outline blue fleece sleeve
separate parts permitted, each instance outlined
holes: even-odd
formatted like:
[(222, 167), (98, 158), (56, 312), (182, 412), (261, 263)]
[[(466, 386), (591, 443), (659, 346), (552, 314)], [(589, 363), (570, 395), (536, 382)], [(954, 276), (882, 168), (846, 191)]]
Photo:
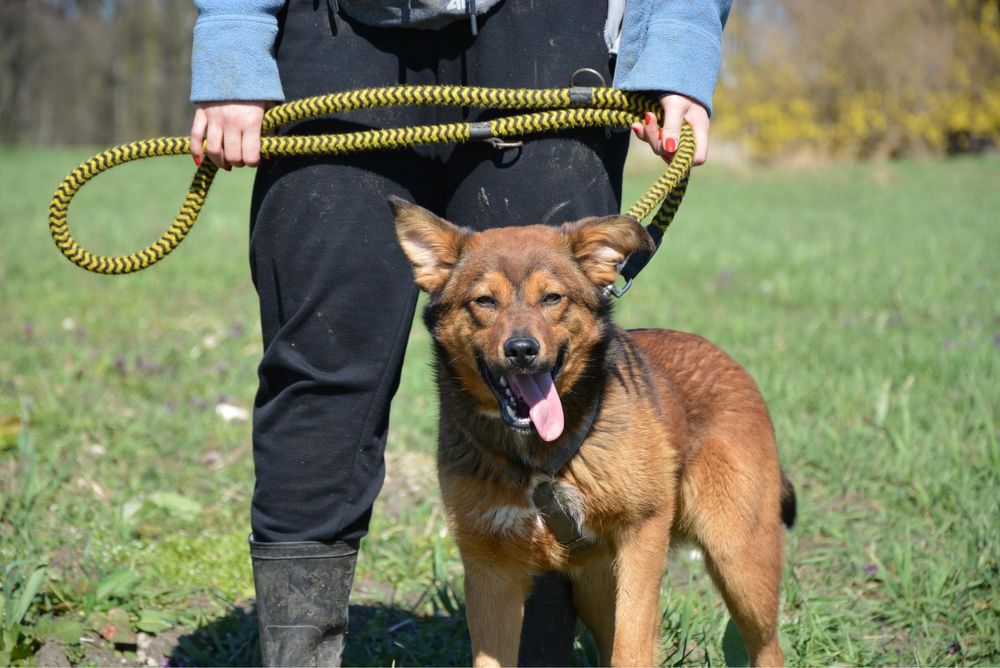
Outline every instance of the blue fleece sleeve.
[(628, 0), (623, 21), (614, 82), (615, 87), (626, 90), (681, 93), (698, 101), (712, 114), (711, 104), (721, 62), (722, 33), (733, 0)]
[(285, 0), (195, 0), (199, 15), (194, 28), (192, 55), (192, 78), (191, 101), (195, 103), (228, 100), (282, 101), (284, 97), (274, 55), (274, 45), (278, 29), (277, 15)]

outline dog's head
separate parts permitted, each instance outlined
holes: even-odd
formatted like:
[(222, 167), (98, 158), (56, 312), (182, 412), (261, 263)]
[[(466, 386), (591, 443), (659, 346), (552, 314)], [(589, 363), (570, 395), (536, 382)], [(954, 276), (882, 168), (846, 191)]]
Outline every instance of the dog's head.
[(414, 270), (416, 284), (430, 295), (431, 333), (444, 354), (446, 362), (481, 412), (501, 418), (509, 428), (529, 432), (533, 427), (544, 441), (556, 440), (564, 429), (561, 395), (567, 394), (581, 378), (606, 332), (608, 308), (604, 290), (616, 280), (619, 266), (631, 252), (652, 249), (652, 239), (633, 218), (622, 216), (589, 218), (557, 228), (538, 225), (495, 229), (473, 234), (413, 204), (392, 196), (389, 201), (395, 215), (397, 237)]

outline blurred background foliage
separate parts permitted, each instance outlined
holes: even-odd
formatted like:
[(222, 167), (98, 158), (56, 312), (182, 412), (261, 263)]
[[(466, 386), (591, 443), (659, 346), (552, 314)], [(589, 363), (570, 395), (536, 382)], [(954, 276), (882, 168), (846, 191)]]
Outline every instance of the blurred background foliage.
[[(1000, 140), (1000, 0), (736, 0), (725, 36), (724, 64), (716, 97), (713, 142), (717, 155), (761, 159), (849, 159), (961, 153), (994, 147)], [(0, 4), (0, 142), (30, 144), (107, 144), (164, 134), (186, 134), (192, 113), (188, 101), (191, 31), (196, 12), (188, 0), (3, 0)]]
[(995, 146), (1000, 136), (1000, 0), (736, 0), (725, 36), (724, 64), (716, 96), (713, 138), (738, 143), (755, 158), (806, 156), (851, 159), (968, 152)]
[(150, 136), (187, 134), (193, 113), (189, 98), (191, 37), (196, 12), (190, 0), (0, 0), (0, 143), (51, 145), (120, 143)]

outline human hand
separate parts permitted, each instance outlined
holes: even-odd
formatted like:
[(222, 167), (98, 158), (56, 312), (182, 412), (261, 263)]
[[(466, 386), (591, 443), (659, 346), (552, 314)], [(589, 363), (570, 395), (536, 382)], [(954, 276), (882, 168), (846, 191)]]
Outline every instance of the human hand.
[(201, 165), (204, 148), (210, 160), (219, 167), (228, 171), (233, 166), (256, 166), (260, 160), (260, 149), (261, 127), (266, 103), (255, 101), (224, 101), (198, 104), (191, 129), (191, 153), (196, 164)]
[(631, 128), (638, 138), (647, 142), (655, 153), (670, 163), (679, 144), (682, 122), (687, 121), (693, 129), (696, 145), (696, 150), (693, 162), (694, 167), (703, 164), (707, 159), (708, 153), (710, 120), (707, 111), (700, 103), (683, 95), (675, 94), (666, 94), (659, 98), (664, 110), (664, 124), (661, 129), (654, 114), (650, 112), (645, 113), (644, 123), (634, 123)]

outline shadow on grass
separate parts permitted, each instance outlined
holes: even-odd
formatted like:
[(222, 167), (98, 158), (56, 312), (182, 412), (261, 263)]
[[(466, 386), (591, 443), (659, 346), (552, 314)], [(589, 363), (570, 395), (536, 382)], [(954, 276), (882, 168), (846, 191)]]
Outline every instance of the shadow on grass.
[[(469, 638), (464, 616), (421, 616), (400, 608), (364, 605), (350, 605), (350, 626), (343, 662), (345, 666), (425, 665), (446, 666), (468, 665), (471, 654)], [(180, 637), (168, 660), (172, 666), (261, 666), (259, 649), (256, 612), (251, 603), (243, 607), (233, 607), (230, 612)]]

